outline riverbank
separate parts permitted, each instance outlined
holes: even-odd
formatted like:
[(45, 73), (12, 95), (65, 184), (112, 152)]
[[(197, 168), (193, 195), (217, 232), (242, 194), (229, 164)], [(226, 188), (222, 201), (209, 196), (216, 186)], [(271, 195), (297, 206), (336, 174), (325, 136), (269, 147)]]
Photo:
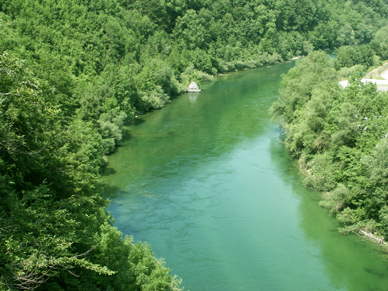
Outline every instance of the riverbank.
[[(381, 66), (373, 70), (366, 75), (370, 78), (381, 78), (386, 80), (376, 80), (378, 79), (374, 80), (380, 82), (376, 84), (379, 91), (384, 91), (384, 92), (388, 91), (388, 61)], [(382, 238), (371, 232), (369, 232), (365, 230), (361, 230), (360, 229), (359, 234), (373, 242), (377, 243), (383, 246), (385, 251), (388, 252), (388, 245), (386, 241)], [(387, 87), (382, 87), (382, 85), (384, 85)]]
[[(376, 92), (368, 86), (360, 86), (358, 90), (343, 90), (337, 85), (338, 70), (334, 69), (334, 64), (322, 52), (316, 52), (297, 63), (283, 79), (284, 88), (280, 91), (279, 100), (273, 103), (271, 110), (275, 117), (280, 117), (285, 134), (284, 145), (299, 162), (299, 167), (306, 171), (305, 180), (306, 186), (324, 193), (320, 205), (328, 209), (341, 223), (339, 231), (344, 234), (353, 233), (364, 236), (382, 245), (386, 245), (383, 239), (388, 237), (388, 229), (385, 218), (385, 187), (383, 183), (386, 157), (384, 153), (388, 150), (388, 144), (385, 138), (388, 121), (388, 109), (385, 93)], [(387, 70), (380, 70), (381, 75), (385, 76)], [(385, 82), (388, 80), (376, 80)]]
[[(361, 79), (364, 84), (368, 83), (372, 83), (376, 84), (378, 91), (384, 92), (388, 92), (388, 62), (385, 62), (383, 65), (376, 68), (366, 74), (365, 78)], [(369, 231), (365, 229), (361, 229), (354, 231), (354, 233), (382, 246), (385, 252), (388, 252), (388, 245), (384, 238), (377, 233)], [(348, 86), (349, 82), (348, 80), (343, 80), (338, 83), (344, 88)], [(312, 175), (309, 169), (305, 169), (304, 173), (307, 175)], [(302, 167), (301, 163), (300, 165), (301, 169)]]

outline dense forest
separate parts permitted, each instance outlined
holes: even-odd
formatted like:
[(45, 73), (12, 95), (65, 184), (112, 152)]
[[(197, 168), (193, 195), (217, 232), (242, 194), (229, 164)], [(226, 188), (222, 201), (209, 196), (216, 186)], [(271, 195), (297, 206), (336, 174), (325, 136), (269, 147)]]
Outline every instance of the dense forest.
[(210, 80), (214, 74), (256, 67), (282, 61), (317, 50), (341, 47), (336, 61), (330, 60), (321, 53), (314, 53), (299, 63), (285, 79), (285, 88), (273, 112), (282, 116), (287, 135), (286, 144), (310, 172), (309, 184), (328, 193), (323, 203), (337, 213), (347, 231), (357, 227), (377, 229), (387, 237), (388, 209), (386, 202), (386, 132), (382, 132), (387, 123), (384, 96), (371, 85), (364, 86), (355, 80), (344, 92), (339, 90), (336, 69), (349, 73), (361, 71), (360, 67), (341, 69), (345, 67), (377, 65), (380, 59), (387, 58), (387, 28), (388, 8), (386, 0), (363, 1), (254, 0), (2, 0), (0, 6), (0, 290), (180, 290), (181, 280), (172, 276), (162, 260), (157, 260), (147, 244), (133, 242), (133, 237), (124, 237), (113, 225), (113, 220), (106, 211), (101, 176), (106, 156), (119, 145), (124, 133), (122, 126), (137, 114), (162, 107), (173, 97), (184, 91), (191, 80)]

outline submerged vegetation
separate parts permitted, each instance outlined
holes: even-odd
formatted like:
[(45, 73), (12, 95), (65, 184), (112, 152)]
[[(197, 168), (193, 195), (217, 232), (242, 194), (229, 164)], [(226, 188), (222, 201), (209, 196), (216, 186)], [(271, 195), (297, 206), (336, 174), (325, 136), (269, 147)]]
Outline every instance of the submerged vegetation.
[[(385, 203), (385, 143), (383, 129), (386, 124), (385, 96), (376, 92), (375, 87), (354, 82), (343, 92), (337, 87), (336, 68), (358, 64), (369, 66), (387, 57), (386, 31), (388, 8), (383, 0), (370, 1), (240, 0), (136, 0), (61, 0), (3, 0), (0, 5), (0, 210), (0, 290), (179, 290), (180, 283), (160, 261), (153, 257), (150, 247), (122, 236), (105, 210), (107, 202), (102, 198), (103, 188), (100, 175), (104, 164), (104, 156), (112, 152), (121, 141), (125, 122), (137, 113), (160, 108), (173, 96), (185, 90), (190, 81), (210, 78), (214, 74), (260, 66), (307, 54), (313, 50), (347, 46), (339, 51), (336, 63), (317, 53), (302, 61), (285, 79), (285, 89), (275, 111), (284, 117), (288, 148), (313, 172), (308, 183), (329, 193), (324, 203), (336, 211), (348, 230), (362, 223), (364, 228), (377, 229), (386, 236), (388, 209)], [(317, 170), (328, 164), (323, 173)], [(358, 54), (347, 54), (353, 48)]]

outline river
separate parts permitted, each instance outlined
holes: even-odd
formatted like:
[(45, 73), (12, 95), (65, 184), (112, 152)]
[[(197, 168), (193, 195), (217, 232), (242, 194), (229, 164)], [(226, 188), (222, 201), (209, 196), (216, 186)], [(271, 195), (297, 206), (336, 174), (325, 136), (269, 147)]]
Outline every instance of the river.
[(388, 264), (376, 246), (354, 235), (344, 236), (337, 232), (338, 223), (326, 211), (318, 206), (319, 194), (304, 187), (298, 169), (281, 144), (279, 125), (271, 121), (268, 110), (277, 97), (282, 73), (286, 73), (294, 64), (287, 63), (269, 67), (218, 76), (214, 82), (201, 84), (203, 91), (198, 94), (184, 94), (173, 100), (165, 108), (142, 115), (129, 126), (129, 133), (122, 146), (111, 156), (105, 173), (106, 195), (112, 200), (108, 209), (115, 219), (115, 225), (125, 234), (134, 235), (135, 240), (147, 241), (151, 246), (156, 256), (164, 258), (168, 267), (182, 279), (184, 288), (191, 291), (270, 290), (388, 290)]

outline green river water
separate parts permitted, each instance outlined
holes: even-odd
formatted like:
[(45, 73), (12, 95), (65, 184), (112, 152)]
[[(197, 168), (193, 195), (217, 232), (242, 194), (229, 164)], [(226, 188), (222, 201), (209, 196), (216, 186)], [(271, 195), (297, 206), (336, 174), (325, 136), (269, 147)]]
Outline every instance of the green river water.
[(106, 194), (112, 201), (108, 209), (115, 219), (116, 226), (125, 234), (133, 234), (135, 240), (148, 241), (156, 256), (165, 258), (167, 266), (182, 279), (184, 288), (191, 291), (208, 290), (388, 290), (388, 263), (375, 246), (354, 235), (342, 236), (337, 231), (338, 223), (326, 211), (318, 206), (319, 194), (304, 187), (298, 169), (279, 141), (281, 133), (278, 124), (272, 122), (267, 110), (277, 97), (281, 74), (292, 68), (293, 62), (270, 67), (219, 76), (214, 82), (203, 84), (201, 94), (183, 94), (163, 109), (140, 116), (129, 128), (129, 133), (122, 146), (109, 159), (108, 167), (105, 172)]

